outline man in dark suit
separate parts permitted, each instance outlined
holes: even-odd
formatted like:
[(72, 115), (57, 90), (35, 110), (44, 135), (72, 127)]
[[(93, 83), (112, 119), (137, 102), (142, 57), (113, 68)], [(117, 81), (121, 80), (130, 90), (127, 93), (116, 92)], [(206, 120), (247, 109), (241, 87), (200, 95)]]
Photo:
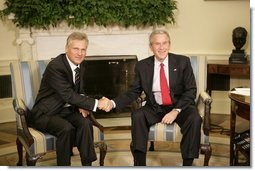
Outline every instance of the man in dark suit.
[(49, 133), (57, 137), (56, 145), (57, 165), (62, 166), (66, 166), (71, 165), (71, 154), (74, 144), (76, 145), (80, 153), (82, 165), (90, 166), (92, 162), (97, 159), (94, 147), (93, 136), (93, 129), (91, 121), (87, 117), (90, 111), (96, 111), (97, 108), (102, 109), (106, 97), (99, 100), (87, 97), (83, 89), (84, 85), (82, 78), (84, 74), (84, 69), (80, 64), (84, 61), (89, 41), (85, 33), (75, 32), (70, 34), (67, 40), (65, 49), (66, 53), (61, 54), (49, 62), (43, 75), (41, 82), (40, 88), (31, 113), (32, 113), (28, 120), (32, 126), (41, 131)]
[(181, 150), (184, 166), (188, 166), (192, 165), (194, 158), (198, 158), (199, 154), (200, 140), (200, 130), (202, 120), (195, 107), (196, 90), (196, 83), (195, 79), (189, 58), (181, 55), (177, 55), (169, 52), (170, 48), (170, 35), (165, 31), (161, 30), (157, 30), (152, 32), (149, 38), (150, 43), (150, 47), (154, 55), (140, 61), (136, 64), (135, 71), (135, 80), (134, 82), (128, 91), (113, 99), (106, 111), (108, 111), (112, 108), (121, 109), (135, 100), (144, 92), (146, 96), (146, 104), (139, 109), (133, 112), (131, 117), (132, 121), (132, 130), (131, 128), (133, 148), (132, 149), (134, 156), (135, 166), (146, 166), (146, 156), (148, 136), (149, 127), (154, 124), (160, 122), (167, 124), (175, 122), (180, 126), (183, 137), (181, 143)]

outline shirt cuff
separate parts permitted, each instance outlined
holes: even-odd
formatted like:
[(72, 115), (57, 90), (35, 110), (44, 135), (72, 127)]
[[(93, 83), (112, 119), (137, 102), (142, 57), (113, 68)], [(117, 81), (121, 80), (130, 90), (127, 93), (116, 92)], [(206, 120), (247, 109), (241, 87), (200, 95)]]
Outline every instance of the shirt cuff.
[(178, 112), (179, 114), (181, 111), (181, 109), (179, 108), (174, 108), (173, 110), (179, 111)]
[(95, 106), (94, 104), (93, 112), (96, 112), (98, 104), (98, 100), (96, 98), (95, 100)]
[(116, 108), (116, 105), (114, 101), (112, 99), (111, 101), (113, 105), (113, 108)]

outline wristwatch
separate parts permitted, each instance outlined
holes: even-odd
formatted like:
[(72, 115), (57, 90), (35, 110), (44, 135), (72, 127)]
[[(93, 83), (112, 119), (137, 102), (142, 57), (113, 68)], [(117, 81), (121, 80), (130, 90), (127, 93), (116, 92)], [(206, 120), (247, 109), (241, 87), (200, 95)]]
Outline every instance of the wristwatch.
[(181, 109), (177, 108), (172, 109), (179, 112), (178, 113), (182, 112), (181, 111)]

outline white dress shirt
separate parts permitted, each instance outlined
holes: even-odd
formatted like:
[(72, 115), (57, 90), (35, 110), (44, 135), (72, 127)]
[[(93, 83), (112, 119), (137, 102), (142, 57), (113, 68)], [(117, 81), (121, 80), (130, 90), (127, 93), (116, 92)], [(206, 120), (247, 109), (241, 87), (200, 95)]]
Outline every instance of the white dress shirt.
[[(76, 65), (71, 62), (67, 56), (66, 57), (68, 62), (71, 68), (73, 77), (73, 81), (75, 84), (75, 70), (78, 66), (80, 69), (80, 65)], [(93, 112), (95, 112), (97, 108), (98, 102), (98, 101), (99, 100), (95, 99), (95, 104), (93, 110)], [(79, 94), (82, 95), (84, 96), (84, 94)], [(67, 103), (65, 106), (68, 105)]]
[[(155, 58), (154, 63), (154, 73), (153, 80), (152, 91), (154, 95), (156, 102), (160, 105), (162, 105), (162, 98), (160, 84), (160, 66), (161, 62), (156, 59), (158, 58), (154, 57)], [(162, 63), (164, 64), (164, 68), (165, 74), (167, 80), (168, 86), (169, 88), (169, 77), (168, 60), (168, 55)]]

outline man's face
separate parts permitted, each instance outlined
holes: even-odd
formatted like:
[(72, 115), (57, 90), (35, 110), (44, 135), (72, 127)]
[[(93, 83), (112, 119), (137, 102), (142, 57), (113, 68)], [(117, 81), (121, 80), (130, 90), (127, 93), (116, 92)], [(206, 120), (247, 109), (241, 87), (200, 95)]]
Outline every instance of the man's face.
[(150, 47), (155, 56), (159, 61), (163, 62), (164, 60), (167, 56), (170, 49), (170, 41), (168, 37), (166, 36), (168, 35), (162, 34), (158, 34), (154, 35), (151, 39), (151, 42)]
[(85, 40), (72, 40), (66, 47), (66, 53), (70, 61), (76, 65), (80, 64), (85, 58), (86, 56), (87, 44)]
[(236, 32), (238, 33), (233, 34), (233, 43), (236, 48), (237, 49), (241, 49), (244, 45), (246, 42), (246, 38), (244, 34), (245, 33), (240, 32)]

